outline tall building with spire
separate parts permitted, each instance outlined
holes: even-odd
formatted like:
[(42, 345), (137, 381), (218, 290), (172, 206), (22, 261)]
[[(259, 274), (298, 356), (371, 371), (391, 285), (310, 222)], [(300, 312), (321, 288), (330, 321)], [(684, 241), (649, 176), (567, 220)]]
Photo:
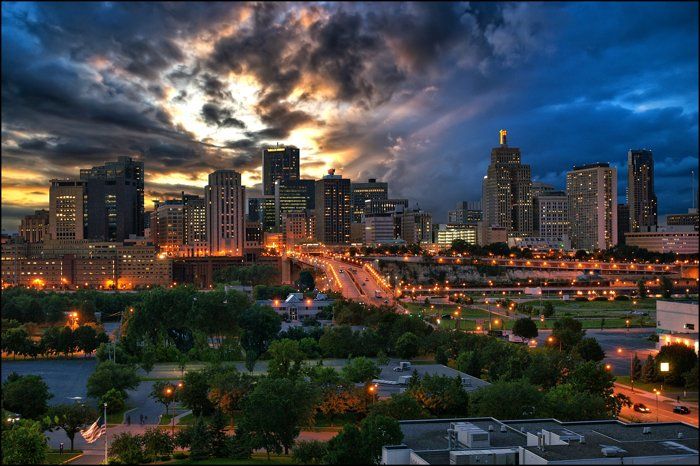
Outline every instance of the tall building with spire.
[(491, 161), (484, 179), (482, 189), (482, 204), (484, 221), (486, 226), (492, 226), (505, 227), (510, 236), (530, 236), (533, 231), (533, 213), (531, 187), (532, 186), (530, 165), (521, 164), (521, 153), (519, 148), (507, 146), (507, 130), (500, 130), (499, 135), (500, 145), (491, 150)]
[(628, 173), (627, 196), (627, 203), (629, 210), (629, 227), (631, 232), (648, 231), (650, 227), (655, 227), (657, 224), (657, 199), (654, 189), (654, 165), (652, 151), (643, 149), (641, 150), (629, 150), (627, 167)]

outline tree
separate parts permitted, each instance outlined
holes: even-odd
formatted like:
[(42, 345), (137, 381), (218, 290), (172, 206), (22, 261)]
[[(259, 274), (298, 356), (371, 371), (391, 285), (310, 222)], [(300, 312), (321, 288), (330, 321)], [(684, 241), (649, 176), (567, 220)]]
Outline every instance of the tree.
[(227, 436), (225, 431), (226, 427), (226, 419), (221, 411), (216, 410), (211, 418), (208, 426), (210, 441), (210, 450), (213, 457), (226, 457), (228, 453), (228, 447)]
[(605, 401), (601, 397), (595, 396), (589, 393), (581, 392), (570, 384), (560, 384), (547, 391), (544, 397), (543, 404), (543, 409), (546, 417), (552, 417), (562, 421), (574, 421), (594, 419), (604, 419), (608, 417), (607, 407)]
[[(281, 326), (281, 320), (274, 310), (268, 306), (262, 306), (254, 305), (241, 314), (240, 324), (243, 330), (241, 337), (241, 344), (246, 352), (246, 364), (252, 361), (253, 366), (257, 357), (266, 351), (271, 340), (279, 333)], [(248, 370), (252, 370), (252, 365)], [(249, 360), (249, 352), (251, 356)]]
[(481, 361), (479, 356), (476, 351), (464, 351), (459, 353), (456, 361), (457, 369), (462, 372), (466, 373), (477, 378), (481, 377), (482, 367)]
[(313, 274), (311, 270), (305, 269), (300, 272), (299, 281), (298, 279), (299, 288), (303, 291), (311, 291), (315, 289), (315, 282)]
[(631, 369), (630, 378), (633, 381), (638, 381), (641, 379), (642, 371), (642, 365), (640, 360), (635, 352), (631, 365)]
[(656, 381), (658, 377), (658, 374), (655, 362), (653, 356), (649, 355), (646, 360), (642, 367), (641, 374), (641, 380), (646, 383), (652, 383)]
[(283, 449), (286, 455), (300, 432), (300, 426), (311, 424), (315, 404), (317, 396), (312, 386), (302, 380), (276, 379), (266, 378), (259, 381), (253, 390), (246, 398), (243, 403), (243, 413), (239, 425), (249, 435), (254, 448), (264, 448), (269, 456), (270, 451), (280, 453)]
[(358, 383), (366, 383), (379, 376), (381, 369), (371, 360), (365, 357), (360, 357), (358, 358), (353, 358), (347, 365), (343, 367), (341, 371), (343, 378), (349, 382)]
[(153, 461), (165, 456), (169, 456), (173, 453), (174, 445), (173, 438), (166, 432), (156, 427), (148, 428), (141, 436), (141, 442), (145, 456), (149, 458)]
[(273, 378), (282, 378), (295, 379), (299, 376), (304, 358), (304, 354), (299, 347), (299, 342), (288, 339), (277, 340), (272, 342), (267, 353), (273, 357), (268, 363), (268, 375)]
[(253, 378), (248, 374), (239, 372), (235, 367), (224, 369), (220, 369), (208, 371), (210, 383), (209, 400), (215, 405), (217, 409), (230, 416), (233, 427), (233, 417), (236, 412), (240, 410), (242, 399), (253, 389)]
[(487, 416), (504, 419), (518, 419), (535, 417), (541, 408), (542, 400), (542, 395), (535, 386), (524, 380), (516, 380), (514, 381), (498, 381), (471, 394), (470, 401), (470, 413), (474, 416)]
[(2, 349), (7, 352), (13, 354), (13, 360), (17, 354), (25, 354), (25, 351), (30, 341), (27, 331), (21, 327), (19, 328), (14, 328), (3, 332), (2, 337)]
[(538, 336), (538, 331), (537, 326), (534, 321), (529, 318), (519, 318), (513, 325), (512, 332), (523, 340), (535, 338)]
[(604, 400), (609, 415), (614, 418), (618, 416), (622, 406), (631, 403), (625, 395), (614, 393), (614, 383), (615, 377), (610, 371), (606, 370), (602, 363), (593, 361), (588, 361), (578, 365), (572, 370), (566, 379), (566, 383), (570, 383), (578, 393), (587, 393)]
[(60, 327), (48, 327), (44, 332), (41, 338), (41, 345), (48, 354), (59, 354), (60, 338)]
[(418, 353), (420, 342), (418, 338), (414, 333), (410, 332), (406, 332), (397, 339), (395, 346), (396, 354), (403, 359), (410, 359), (416, 356)]
[(452, 377), (426, 374), (418, 384), (409, 385), (408, 392), (420, 405), (432, 414), (437, 416), (444, 415), (466, 415), (468, 408), (468, 397), (467, 392), (463, 390), (462, 383), (460, 376)]
[(307, 359), (314, 359), (320, 357), (320, 347), (318, 343), (314, 338), (310, 337), (304, 337), (299, 342), (299, 348), (304, 354)]
[(586, 337), (579, 341), (579, 343), (575, 346), (574, 351), (585, 361), (602, 361), (605, 357), (605, 353), (600, 345), (596, 339), (590, 337)]
[(82, 325), (73, 331), (73, 337), (76, 348), (84, 352), (85, 356), (94, 352), (98, 348), (97, 334), (96, 330), (92, 326), (86, 325)]
[(124, 410), (125, 406), (125, 402), (127, 395), (123, 390), (114, 389), (110, 389), (101, 399), (101, 405), (105, 403), (107, 404), (107, 412), (111, 414), (120, 412)]
[(2, 463), (14, 465), (39, 464), (45, 464), (48, 451), (47, 437), (44, 434), (41, 422), (28, 420), (20, 420), (18, 423), (10, 428), (3, 428), (1, 441), (2, 451)]
[(354, 335), (350, 327), (345, 325), (337, 326), (327, 327), (319, 340), (319, 345), (323, 356), (328, 357), (346, 358), (352, 353), (355, 346), (355, 340)]
[(205, 459), (210, 455), (211, 449), (211, 433), (204, 419), (200, 415), (189, 429), (190, 459), (195, 460), (200, 460)]
[(436, 364), (447, 365), (449, 361), (449, 358), (446, 350), (445, 347), (441, 346), (436, 349), (435, 354), (435, 360)]
[(150, 395), (155, 401), (164, 405), (167, 415), (169, 405), (177, 399), (178, 395), (177, 387), (168, 381), (156, 381), (153, 385)]
[(698, 363), (696, 362), (695, 366), (689, 371), (684, 375), (685, 385), (685, 390), (697, 390), (698, 386)]
[(58, 344), (58, 352), (66, 355), (74, 353), (76, 349), (76, 341), (73, 330), (70, 327), (66, 326), (62, 327), (59, 333)]
[(142, 437), (138, 435), (134, 435), (128, 432), (122, 432), (111, 439), (108, 448), (108, 454), (110, 458), (114, 458), (124, 464), (144, 464), (145, 457), (142, 446)]
[(97, 413), (93, 408), (82, 403), (74, 403), (70, 404), (61, 404), (53, 406), (49, 409), (49, 414), (53, 427), (63, 429), (70, 441), (70, 446), (71, 452), (74, 448), (74, 437), (77, 432), (93, 422), (97, 419)]
[(213, 413), (214, 410), (213, 405), (209, 398), (210, 380), (210, 375), (205, 371), (188, 371), (185, 375), (183, 386), (180, 391), (179, 398), (186, 407), (192, 409), (194, 417), (202, 415), (207, 416)]
[(545, 301), (543, 305), (542, 314), (545, 318), (549, 318), (555, 315), (555, 310), (553, 304), (549, 301)]
[(370, 460), (372, 464), (378, 464), (381, 457), (382, 447), (385, 445), (399, 445), (404, 437), (397, 420), (380, 414), (374, 414), (366, 418), (360, 423), (361, 437), (363, 439), (362, 446), (366, 451), (366, 455)]
[(8, 377), (2, 384), (2, 403), (4, 408), (15, 413), (19, 414), (26, 419), (39, 419), (47, 410), (47, 403), (53, 396), (49, 391), (48, 386), (40, 376), (32, 375), (20, 376), (13, 372)]
[[(663, 376), (665, 382), (677, 386), (681, 386), (684, 382), (684, 374), (691, 370), (698, 362), (698, 358), (693, 349), (683, 344), (671, 344), (662, 346), (655, 358), (655, 362), (661, 376)], [(669, 363), (669, 372), (663, 373), (660, 372), (660, 364), (663, 362)]]
[(98, 364), (95, 370), (88, 379), (87, 384), (87, 396), (99, 399), (111, 389), (114, 388), (120, 390), (136, 389), (140, 381), (134, 366), (125, 364), (118, 364), (111, 361), (105, 361)]
[(415, 398), (408, 393), (393, 394), (389, 400), (382, 400), (376, 403), (373, 403), (369, 410), (369, 414), (381, 414), (398, 420), (427, 418), (429, 415), (428, 411), (422, 407)]
[(297, 441), (292, 450), (292, 462), (300, 464), (323, 464), (323, 459), (327, 454), (328, 450), (326, 442), (313, 440), (309, 441)]
[(640, 279), (637, 283), (639, 297), (642, 298), (646, 297), (646, 292), (644, 280), (642, 280)]
[(581, 322), (570, 317), (564, 317), (557, 320), (554, 324), (552, 334), (556, 342), (560, 343), (561, 347), (564, 351), (569, 351), (584, 337), (585, 332), (582, 328)]
[(661, 279), (660, 282), (660, 287), (664, 298), (670, 298), (674, 290), (674, 286), (673, 282), (669, 277), (664, 275)]
[(370, 463), (370, 459), (366, 448), (357, 448), (363, 441), (361, 430), (351, 424), (346, 424), (343, 428), (341, 432), (330, 440), (327, 445), (328, 450), (323, 462), (325, 464), (354, 464), (361, 465)]

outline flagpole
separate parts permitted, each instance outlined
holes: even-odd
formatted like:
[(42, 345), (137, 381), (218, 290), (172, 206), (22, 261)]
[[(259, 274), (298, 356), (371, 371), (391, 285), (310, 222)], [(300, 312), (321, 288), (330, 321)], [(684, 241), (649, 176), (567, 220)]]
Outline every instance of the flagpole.
[(108, 454), (107, 429), (107, 413), (106, 409), (107, 407), (107, 403), (104, 403), (104, 418), (105, 432), (104, 437), (105, 435), (105, 454), (104, 463), (107, 464), (108, 462)]

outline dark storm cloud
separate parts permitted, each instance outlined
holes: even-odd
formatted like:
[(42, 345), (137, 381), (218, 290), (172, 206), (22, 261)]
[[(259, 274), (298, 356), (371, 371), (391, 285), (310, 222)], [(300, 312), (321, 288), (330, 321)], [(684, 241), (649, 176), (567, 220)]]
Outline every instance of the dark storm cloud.
[(201, 116), (205, 123), (211, 126), (226, 127), (233, 127), (241, 129), (245, 129), (246, 125), (241, 120), (234, 118), (231, 109), (223, 108), (214, 103), (210, 102), (203, 105), (201, 112)]

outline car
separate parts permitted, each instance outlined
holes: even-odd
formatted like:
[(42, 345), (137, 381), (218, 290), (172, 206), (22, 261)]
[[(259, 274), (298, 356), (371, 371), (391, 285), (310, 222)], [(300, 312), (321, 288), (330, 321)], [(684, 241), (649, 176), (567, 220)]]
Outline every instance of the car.
[(674, 413), (683, 414), (688, 414), (690, 413), (690, 409), (688, 407), (681, 405), (677, 405), (673, 407), (673, 411)]
[(642, 403), (635, 403), (633, 406), (634, 411), (642, 413), (649, 413), (652, 411)]

